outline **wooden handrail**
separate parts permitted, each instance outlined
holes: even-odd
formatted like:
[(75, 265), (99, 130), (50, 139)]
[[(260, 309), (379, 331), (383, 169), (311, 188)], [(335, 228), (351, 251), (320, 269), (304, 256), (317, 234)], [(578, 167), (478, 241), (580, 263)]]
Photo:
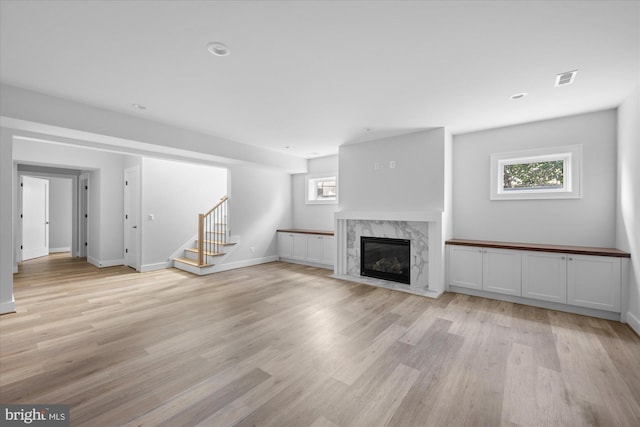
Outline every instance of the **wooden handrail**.
[(227, 200), (228, 200), (228, 196), (224, 195), (220, 200), (220, 202), (208, 211), (201, 215), (207, 216), (213, 212), (216, 209), (223, 203)]
[[(203, 214), (198, 214), (198, 243), (197, 247), (198, 251), (197, 256), (198, 265), (203, 266), (207, 265), (207, 257), (221, 252), (220, 246), (227, 244), (227, 225), (226, 223), (228, 210), (227, 206), (228, 196), (225, 195), (212, 209)], [(212, 241), (209, 237), (213, 237)], [(209, 236), (211, 234), (214, 236)]]

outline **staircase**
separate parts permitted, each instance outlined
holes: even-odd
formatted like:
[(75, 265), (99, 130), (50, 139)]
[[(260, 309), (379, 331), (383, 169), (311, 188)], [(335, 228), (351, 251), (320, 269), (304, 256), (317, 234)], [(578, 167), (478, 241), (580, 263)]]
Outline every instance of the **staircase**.
[(198, 214), (198, 231), (197, 238), (191, 242), (191, 247), (184, 248), (182, 257), (173, 258), (174, 267), (198, 275), (202, 275), (211, 273), (215, 264), (212, 262), (217, 258), (222, 258), (227, 252), (227, 248), (236, 244), (228, 241), (227, 216), (228, 218), (228, 197), (224, 196), (217, 205), (204, 214)]

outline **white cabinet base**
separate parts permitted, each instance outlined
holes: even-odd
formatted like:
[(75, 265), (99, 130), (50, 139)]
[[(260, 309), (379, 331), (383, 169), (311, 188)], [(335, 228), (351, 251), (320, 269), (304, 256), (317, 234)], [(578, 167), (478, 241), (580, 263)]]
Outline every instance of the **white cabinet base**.
[(554, 310), (616, 321), (622, 321), (620, 313), (570, 305), (516, 296), (495, 293), (450, 285), (448, 291), (451, 292), (509, 302), (536, 307)]

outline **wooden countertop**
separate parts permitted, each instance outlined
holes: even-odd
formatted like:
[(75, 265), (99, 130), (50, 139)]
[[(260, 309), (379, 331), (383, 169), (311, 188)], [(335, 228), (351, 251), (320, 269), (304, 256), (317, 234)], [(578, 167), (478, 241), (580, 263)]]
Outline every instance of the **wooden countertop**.
[(277, 232), (283, 232), (294, 233), (307, 234), (320, 235), (331, 236), (335, 235), (333, 231), (321, 230), (296, 229), (295, 229), (278, 229)]
[(502, 242), (478, 240), (452, 239), (446, 241), (445, 244), (452, 245), (484, 247), (504, 249), (509, 249), (535, 251), (564, 253), (602, 256), (630, 258), (630, 254), (626, 252), (611, 248), (589, 247), (561, 245), (535, 244), (523, 243)]

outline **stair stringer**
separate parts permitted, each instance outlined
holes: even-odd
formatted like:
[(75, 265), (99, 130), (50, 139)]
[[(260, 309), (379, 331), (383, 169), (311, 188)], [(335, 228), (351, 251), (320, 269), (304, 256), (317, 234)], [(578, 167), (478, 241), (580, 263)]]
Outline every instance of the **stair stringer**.
[(197, 235), (195, 235), (171, 255), (171, 262), (173, 267), (198, 275), (205, 275), (227, 270), (238, 268), (244, 265), (238, 265), (238, 262), (229, 263), (225, 264), (225, 260), (229, 255), (233, 253), (240, 244), (240, 236), (229, 236), (229, 240), (227, 245), (222, 245), (221, 247), (224, 251), (223, 255), (209, 256), (205, 256), (205, 262), (213, 264), (205, 267), (200, 267), (184, 263), (177, 259), (188, 249), (197, 247)]

